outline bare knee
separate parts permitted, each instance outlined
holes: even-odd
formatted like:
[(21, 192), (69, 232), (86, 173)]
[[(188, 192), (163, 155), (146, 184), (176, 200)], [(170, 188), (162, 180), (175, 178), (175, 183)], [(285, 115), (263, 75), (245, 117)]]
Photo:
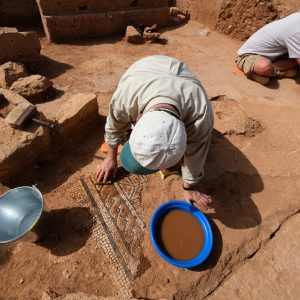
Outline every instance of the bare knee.
[(274, 72), (274, 68), (272, 63), (270, 60), (266, 59), (260, 59), (255, 63), (253, 71), (257, 74), (264, 76), (272, 76)]

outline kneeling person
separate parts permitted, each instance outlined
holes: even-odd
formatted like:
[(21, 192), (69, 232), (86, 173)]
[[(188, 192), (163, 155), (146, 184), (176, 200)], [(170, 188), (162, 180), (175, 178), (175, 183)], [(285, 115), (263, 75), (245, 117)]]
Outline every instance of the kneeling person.
[(95, 174), (98, 181), (106, 181), (111, 177), (115, 177), (117, 170), (117, 149), (118, 145), (125, 142), (133, 123), (134, 125), (129, 139), (123, 146), (120, 157), (121, 163), (126, 170), (132, 173), (145, 175), (154, 173), (161, 169), (167, 169), (177, 164), (182, 158), (183, 196), (186, 201), (195, 202), (205, 208), (209, 207), (212, 199), (198, 191), (195, 187), (203, 175), (203, 168), (208, 152), (213, 126), (213, 115), (210, 102), (200, 82), (185, 64), (171, 57), (157, 55), (144, 58), (138, 61), (130, 67), (122, 77), (118, 86), (112, 98), (105, 128), (105, 139), (109, 147), (108, 155)]
[(281, 78), (292, 78), (297, 76), (297, 72), (296, 68), (300, 63), (300, 12), (297, 12), (279, 20), (269, 23), (253, 34), (242, 46), (238, 51), (238, 57), (236, 61), (239, 68), (243, 70), (247, 77), (262, 84), (268, 84), (270, 77)]

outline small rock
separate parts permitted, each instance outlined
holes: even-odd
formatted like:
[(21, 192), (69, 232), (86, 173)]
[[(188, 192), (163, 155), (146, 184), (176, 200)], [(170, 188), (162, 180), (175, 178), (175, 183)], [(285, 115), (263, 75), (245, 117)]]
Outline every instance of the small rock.
[(20, 78), (28, 76), (28, 74), (26, 70), (24, 65), (22, 63), (14, 62), (8, 62), (0, 66), (0, 87), (7, 89), (17, 80)]
[(125, 38), (125, 40), (127, 43), (138, 44), (142, 44), (144, 43), (144, 39), (142, 35), (132, 26), (127, 26)]
[(21, 284), (23, 284), (25, 280), (22, 278), (19, 280), (20, 285)]
[(64, 271), (63, 269), (62, 275), (67, 279), (69, 279), (71, 275), (70, 271), (66, 269)]
[(40, 75), (32, 75), (27, 77), (21, 78), (14, 82), (10, 88), (10, 91), (12, 91), (22, 96), (28, 100), (32, 102), (33, 101), (40, 100), (44, 97), (46, 92), (49, 88), (53, 86), (53, 83), (45, 77)]
[(99, 272), (98, 275), (100, 279), (104, 277), (106, 275), (102, 272)]

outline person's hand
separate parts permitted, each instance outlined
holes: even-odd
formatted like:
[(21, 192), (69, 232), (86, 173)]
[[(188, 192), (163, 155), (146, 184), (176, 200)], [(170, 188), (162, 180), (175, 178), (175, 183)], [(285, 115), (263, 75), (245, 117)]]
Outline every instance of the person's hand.
[(212, 207), (212, 201), (211, 197), (200, 192), (196, 190), (188, 190), (190, 191), (184, 190), (183, 195), (184, 200), (189, 203), (194, 204), (194, 203), (198, 204), (201, 208), (206, 210)]
[(104, 183), (116, 177), (117, 169), (117, 160), (114, 158), (108, 157), (107, 156), (97, 170), (95, 176), (97, 182), (104, 182)]

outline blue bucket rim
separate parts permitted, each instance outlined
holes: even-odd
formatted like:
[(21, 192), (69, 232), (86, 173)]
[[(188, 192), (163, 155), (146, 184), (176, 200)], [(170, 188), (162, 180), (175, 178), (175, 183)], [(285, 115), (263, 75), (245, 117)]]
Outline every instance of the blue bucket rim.
[(5, 244), (13, 242), (18, 240), (22, 238), (23, 237), (34, 228), (41, 216), (44, 210), (44, 199), (42, 194), (38, 188), (34, 185), (32, 186), (20, 186), (9, 190), (1, 195), (0, 196), (2, 197), (10, 193), (15, 190), (22, 189), (32, 189), (36, 191), (40, 196), (42, 201), (41, 202), (41, 208), (40, 212), (35, 221), (27, 231), (16, 237), (12, 239), (5, 241), (1, 241), (0, 239), (0, 244)]
[[(193, 268), (198, 266), (206, 260), (210, 254), (213, 246), (213, 234), (210, 223), (205, 215), (197, 208), (193, 205), (189, 203), (183, 201), (177, 200), (172, 200), (163, 204), (156, 209), (151, 219), (150, 226), (150, 235), (151, 241), (155, 249), (160, 256), (166, 261), (172, 265), (181, 268)], [(202, 248), (198, 255), (192, 259), (184, 261), (177, 260), (167, 255), (160, 247), (156, 238), (155, 230), (159, 220), (164, 215), (168, 212), (175, 209), (179, 209), (192, 214), (199, 222), (201, 226), (204, 233), (205, 240)]]

